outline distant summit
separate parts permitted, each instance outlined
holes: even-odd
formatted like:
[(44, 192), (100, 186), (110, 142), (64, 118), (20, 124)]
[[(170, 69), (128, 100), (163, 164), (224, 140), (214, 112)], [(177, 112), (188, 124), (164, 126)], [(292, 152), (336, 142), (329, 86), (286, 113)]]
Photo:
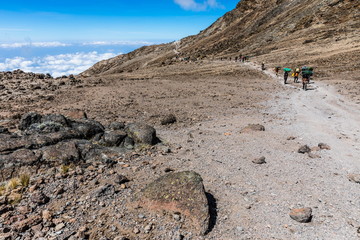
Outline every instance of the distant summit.
[(101, 74), (113, 74), (136, 70), (141, 68), (158, 67), (175, 63), (181, 60), (217, 59), (234, 58), (242, 54), (248, 56), (255, 61), (264, 61), (268, 66), (277, 65), (295, 66), (309, 64), (317, 68), (318, 76), (326, 78), (338, 73), (347, 73), (346, 78), (359, 78), (360, 60), (360, 1), (355, 0), (243, 0), (237, 4), (235, 9), (227, 13), (206, 29), (202, 31), (197, 35), (187, 37), (172, 43), (142, 47), (132, 52), (99, 62), (81, 74), (83, 76), (89, 76)]

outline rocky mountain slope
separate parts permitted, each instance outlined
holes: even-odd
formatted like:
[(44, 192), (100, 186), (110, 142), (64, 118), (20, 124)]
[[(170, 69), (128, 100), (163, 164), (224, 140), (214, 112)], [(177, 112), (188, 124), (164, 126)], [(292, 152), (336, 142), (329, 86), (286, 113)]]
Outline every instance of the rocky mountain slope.
[(330, 77), (335, 74), (344, 73), (349, 80), (358, 78), (360, 51), (360, 2), (355, 0), (317, 0), (313, 1), (287, 0), (272, 0), (268, 1), (254, 0), (244, 0), (239, 2), (235, 9), (227, 13), (206, 29), (197, 35), (187, 37), (172, 43), (144, 47), (127, 54), (121, 55), (111, 59), (100, 62), (81, 74), (84, 76), (89, 76), (99, 74), (112, 74), (132, 71), (142, 68), (157, 67), (172, 64), (182, 59), (214, 59), (236, 57), (242, 54), (250, 56), (254, 61), (262, 61), (273, 66), (277, 65), (290, 66), (309, 64), (316, 67), (320, 77)]

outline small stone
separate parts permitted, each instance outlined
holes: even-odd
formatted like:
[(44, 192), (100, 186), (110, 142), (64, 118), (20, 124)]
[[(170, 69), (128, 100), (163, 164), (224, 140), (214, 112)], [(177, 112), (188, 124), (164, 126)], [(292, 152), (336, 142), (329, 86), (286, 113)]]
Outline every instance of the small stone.
[(115, 176), (115, 178), (114, 182), (118, 184), (123, 184), (127, 182), (129, 182), (128, 178), (120, 174), (119, 174)]
[(140, 230), (139, 229), (135, 227), (133, 230), (133, 231), (135, 234), (139, 234), (140, 232)]
[(55, 226), (55, 231), (58, 231), (64, 228), (65, 226), (65, 224), (63, 223), (61, 223)]
[(310, 152), (311, 150), (308, 145), (304, 145), (302, 146), (298, 149), (298, 153), (300, 153), (304, 154)]
[(126, 185), (125, 184), (121, 184), (120, 187), (122, 189), (126, 189)]
[(179, 214), (175, 214), (177, 213), (173, 214), (173, 218), (177, 221), (180, 221), (181, 219), (181, 215)]
[(314, 159), (317, 158), (321, 158), (321, 156), (316, 154), (314, 154), (310, 152), (308, 154), (309, 157)]
[(360, 184), (360, 174), (349, 174), (348, 177), (349, 181)]
[(126, 240), (128, 239), (122, 236), (118, 236), (113, 239), (114, 240)]
[(50, 200), (49, 197), (48, 197), (43, 193), (39, 191), (34, 193), (33, 193), (30, 198), (33, 203), (40, 205), (45, 204)]
[(49, 210), (45, 210), (43, 211), (42, 212), (42, 216), (43, 220), (44, 220), (48, 221), (52, 219), (52, 216)]
[(254, 159), (255, 160), (252, 160), (253, 163), (258, 164), (265, 164), (266, 163), (265, 159), (266, 159), (263, 155), (262, 157)]
[(161, 125), (166, 125), (175, 123), (177, 120), (175, 116), (176, 115), (170, 114), (166, 116), (161, 120)]
[(329, 150), (331, 150), (331, 147), (328, 145), (324, 143), (319, 143), (318, 146), (320, 149)]
[(171, 168), (168, 168), (168, 167), (164, 169), (164, 172), (169, 173), (167, 172), (172, 172), (175, 171)]
[(291, 210), (290, 214), (289, 214), (292, 219), (301, 223), (306, 223), (311, 221), (312, 217), (312, 209), (308, 207), (307, 208), (293, 209)]
[(150, 225), (149, 223), (146, 227), (145, 225), (144, 231), (145, 233), (149, 233), (152, 229), (153, 226), (151, 222)]
[(265, 127), (263, 125), (259, 124), (250, 124), (244, 128), (239, 132), (241, 133), (245, 133), (254, 132), (261, 131), (265, 131)]

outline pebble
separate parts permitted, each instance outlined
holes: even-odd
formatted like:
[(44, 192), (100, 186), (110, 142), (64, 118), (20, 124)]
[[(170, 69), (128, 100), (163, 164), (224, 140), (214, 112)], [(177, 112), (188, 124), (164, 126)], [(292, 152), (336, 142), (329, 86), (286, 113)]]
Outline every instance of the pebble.
[(55, 226), (55, 231), (57, 232), (65, 227), (65, 224), (63, 223), (61, 223)]
[(140, 230), (139, 229), (135, 227), (133, 230), (133, 231), (135, 234), (139, 234), (140, 232)]
[(306, 223), (311, 221), (312, 217), (312, 209), (308, 207), (304, 208), (300, 208), (296, 209), (297, 208), (292, 209), (289, 215), (290, 215), (290, 217), (296, 221), (303, 223)]
[(147, 227), (146, 225), (144, 229), (145, 233), (149, 233), (152, 229), (153, 226), (151, 222), (149, 225), (148, 223)]
[(179, 214), (173, 214), (173, 218), (177, 221), (180, 221), (181, 219), (181, 215)]
[(265, 164), (266, 163), (265, 159), (266, 159), (263, 155), (262, 157), (254, 159), (255, 160), (252, 160), (253, 163), (258, 164)]

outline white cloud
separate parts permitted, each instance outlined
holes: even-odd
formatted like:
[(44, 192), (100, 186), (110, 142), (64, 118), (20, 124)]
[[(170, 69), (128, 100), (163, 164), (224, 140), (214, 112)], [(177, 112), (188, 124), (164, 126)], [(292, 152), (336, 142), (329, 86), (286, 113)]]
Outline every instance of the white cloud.
[(31, 42), (25, 43), (27, 42), (19, 43), (2, 43), (0, 44), (0, 48), (13, 48), (30, 47), (60, 47), (71, 46), (71, 44), (63, 43), (55, 41), (56, 42)]
[(149, 45), (153, 44), (153, 43), (145, 41), (91, 41), (93, 42), (88, 42), (82, 43), (82, 45), (87, 46), (96, 46), (113, 45), (129, 45)]
[(217, 0), (206, 0), (200, 3), (194, 0), (174, 0), (175, 3), (179, 5), (184, 9), (187, 10), (200, 11), (204, 11), (208, 9), (209, 8), (222, 8), (222, 5), (217, 2)]
[(26, 72), (46, 73), (50, 73), (54, 77), (63, 76), (61, 75), (78, 74), (84, 71), (90, 67), (97, 62), (102, 60), (111, 58), (117, 55), (113, 53), (103, 53), (101, 54), (95, 51), (86, 53), (82, 52), (71, 54), (49, 55), (42, 58), (36, 57), (38, 58), (27, 59), (22, 57), (8, 58), (2, 63), (0, 63), (0, 71), (7, 71), (11, 70), (20, 69)]

